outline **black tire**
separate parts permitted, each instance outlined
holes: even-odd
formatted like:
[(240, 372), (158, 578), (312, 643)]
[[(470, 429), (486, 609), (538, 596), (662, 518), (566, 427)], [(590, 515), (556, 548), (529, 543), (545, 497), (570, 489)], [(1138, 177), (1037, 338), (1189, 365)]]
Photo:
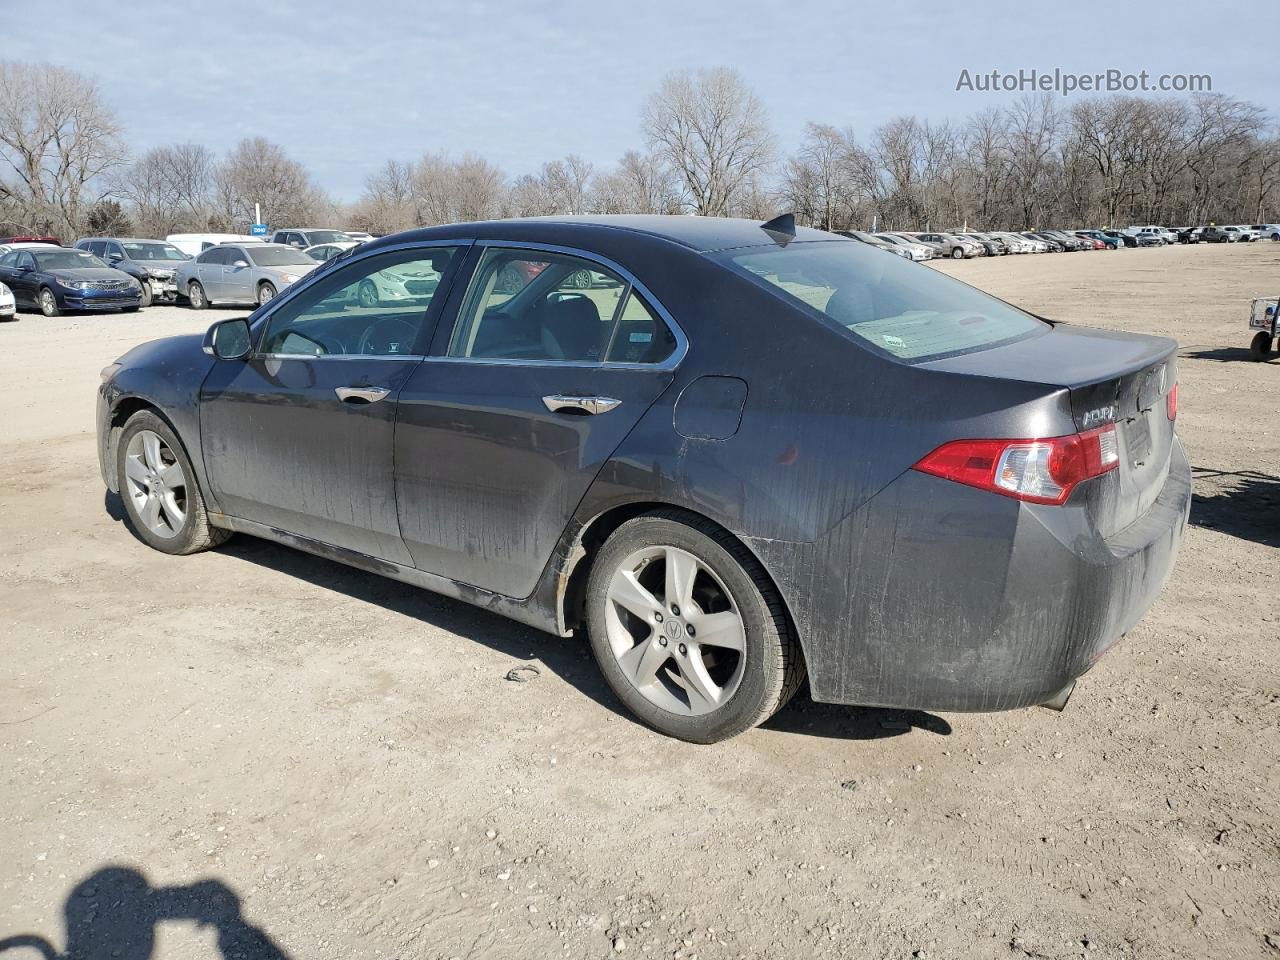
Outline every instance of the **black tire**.
[(271, 301), (277, 295), (277, 291), (273, 284), (267, 282), (259, 283), (257, 290), (257, 305), (261, 306)]
[[(610, 688), (637, 718), (657, 731), (685, 741), (707, 744), (731, 738), (764, 722), (788, 702), (806, 676), (800, 645), (792, 635), (784, 607), (760, 564), (742, 544), (706, 520), (677, 510), (664, 510), (640, 516), (624, 523), (606, 540), (593, 560), (587, 587), (587, 619), (591, 648)], [(742, 676), (736, 689), (725, 703), (706, 714), (687, 716), (667, 711), (645, 698), (622, 671), (611, 648), (606, 625), (607, 594), (612, 577), (624, 560), (636, 551), (659, 545), (675, 547), (691, 554), (714, 571), (729, 592), (741, 616), (746, 636)]]
[(138, 312), (142, 308), (139, 306), (123, 307), (121, 311), (123, 313), (134, 313)]
[[(230, 538), (232, 532), (212, 526), (209, 522), (203, 496), (190, 461), (180, 440), (164, 420), (151, 410), (142, 410), (130, 417), (121, 431), (116, 450), (117, 481), (130, 528), (139, 539), (156, 550), (173, 555), (186, 555), (207, 550), (220, 545)], [(134, 435), (144, 430), (157, 434), (173, 454), (185, 476), (185, 521), (175, 536), (168, 538), (160, 537), (151, 532), (140, 519), (126, 479), (126, 453)]]
[(1272, 353), (1272, 338), (1270, 334), (1264, 331), (1256, 333), (1250, 344), (1249, 353), (1252, 360), (1261, 362), (1269, 359)]
[(43, 315), (48, 318), (54, 318), (62, 315), (62, 311), (57, 302), (55, 294), (48, 287), (41, 287), (37, 294), (37, 300), (38, 308)]
[(207, 309), (209, 305), (207, 296), (201, 284), (197, 281), (192, 281), (188, 286), (187, 292), (188, 302), (192, 309), (201, 310)]
[(140, 307), (150, 307), (154, 301), (154, 295), (150, 283), (146, 281), (140, 281), (141, 289), (141, 298)]

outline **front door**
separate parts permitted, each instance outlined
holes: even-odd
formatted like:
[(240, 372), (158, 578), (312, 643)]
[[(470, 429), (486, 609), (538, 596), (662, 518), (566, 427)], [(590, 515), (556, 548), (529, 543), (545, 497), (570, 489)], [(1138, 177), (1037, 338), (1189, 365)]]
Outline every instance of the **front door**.
[(227, 251), (219, 247), (213, 247), (198, 255), (195, 273), (208, 301), (215, 301), (223, 299), (222, 273)]
[[(404, 563), (412, 561), (399, 535), (393, 476), (393, 438), (399, 394), (419, 363), (441, 302), (435, 299), (457, 247), (422, 246), (361, 257), (284, 299), (255, 330), (258, 350), (246, 360), (218, 361), (201, 391), (202, 446), (213, 494), (224, 513), (378, 558)], [(373, 287), (378, 295), (361, 299), (356, 291)]]
[(504, 245), (477, 247), (476, 267), (452, 328), (439, 330), (436, 346), (401, 389), (396, 437), (396, 493), (402, 536), (418, 568), (512, 597), (529, 596), (569, 520), (598, 471), (672, 379), (684, 340), (659, 314), (654, 301), (611, 266), (576, 256)]

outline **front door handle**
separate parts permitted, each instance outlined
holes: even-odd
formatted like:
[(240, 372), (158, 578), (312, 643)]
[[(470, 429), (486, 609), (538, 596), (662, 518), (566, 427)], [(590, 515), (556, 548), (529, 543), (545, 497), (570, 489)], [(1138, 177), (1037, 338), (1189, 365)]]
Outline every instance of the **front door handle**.
[(542, 398), (544, 404), (550, 412), (577, 412), (593, 415), (608, 412), (616, 408), (621, 404), (620, 400), (606, 397), (592, 396), (550, 395)]
[(389, 395), (391, 389), (382, 387), (359, 386), (335, 387), (335, 392), (339, 399), (344, 402), (355, 403), (359, 402), (366, 403), (376, 403)]

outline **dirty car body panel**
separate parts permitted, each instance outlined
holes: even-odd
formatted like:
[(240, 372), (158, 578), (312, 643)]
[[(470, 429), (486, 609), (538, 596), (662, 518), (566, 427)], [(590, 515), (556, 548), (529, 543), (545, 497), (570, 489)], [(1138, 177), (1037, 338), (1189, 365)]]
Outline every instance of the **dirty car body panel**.
[[(823, 701), (950, 710), (1000, 710), (1044, 702), (1083, 673), (1150, 607), (1174, 562), (1190, 504), (1190, 469), (1174, 430), (1176, 371), (1173, 341), (1041, 322), (924, 267), (812, 229), (780, 237), (746, 221), (674, 217), (604, 217), (500, 221), (423, 229), (374, 241), (329, 262), (249, 317), (256, 351), (245, 360), (214, 360), (193, 337), (147, 344), (126, 355), (103, 384), (98, 412), (104, 478), (115, 489), (113, 441), (127, 411), (145, 402), (167, 417), (187, 447), (216, 524), (266, 537), (484, 606), (565, 636), (581, 621), (580, 585), (599, 531), (642, 511), (671, 506), (709, 520), (741, 541), (775, 585), (803, 650), (814, 697)], [(602, 303), (609, 285), (548, 293), (557, 256), (574, 256), (641, 299), (673, 339), (661, 362), (610, 362), (593, 355), (545, 363), (514, 355), (456, 355), (461, 321), (488, 257), (505, 248), (553, 265), (520, 281), (553, 306), (583, 296)], [(368, 258), (434, 246), (453, 250), (409, 354), (394, 359), (270, 357), (260, 349), (274, 314)], [(1072, 485), (1061, 503), (1030, 501), (919, 469), (932, 454), (958, 441), (1020, 443), (1097, 434), (1107, 431), (1110, 468)], [(547, 405), (555, 396), (612, 398), (617, 407), (591, 416)], [(343, 382), (388, 389), (377, 404), (356, 406), (330, 399)], [(931, 313), (909, 301), (915, 285), (930, 291)], [(866, 279), (831, 290), (834, 275)]]

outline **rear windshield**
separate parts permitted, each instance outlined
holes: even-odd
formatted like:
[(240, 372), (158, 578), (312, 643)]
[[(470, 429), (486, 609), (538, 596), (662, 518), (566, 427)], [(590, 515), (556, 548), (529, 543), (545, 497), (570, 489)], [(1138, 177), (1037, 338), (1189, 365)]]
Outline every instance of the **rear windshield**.
[(859, 340), (896, 359), (913, 363), (972, 352), (1047, 332), (1048, 324), (931, 268), (896, 257), (886, 257), (856, 243), (836, 241), (796, 242), (784, 247), (754, 247), (725, 253), (727, 261), (782, 297), (815, 309)]
[(264, 267), (271, 267), (295, 265), (315, 265), (315, 260), (295, 248), (279, 246), (271, 246), (259, 249), (251, 247), (245, 249), (256, 265)]

